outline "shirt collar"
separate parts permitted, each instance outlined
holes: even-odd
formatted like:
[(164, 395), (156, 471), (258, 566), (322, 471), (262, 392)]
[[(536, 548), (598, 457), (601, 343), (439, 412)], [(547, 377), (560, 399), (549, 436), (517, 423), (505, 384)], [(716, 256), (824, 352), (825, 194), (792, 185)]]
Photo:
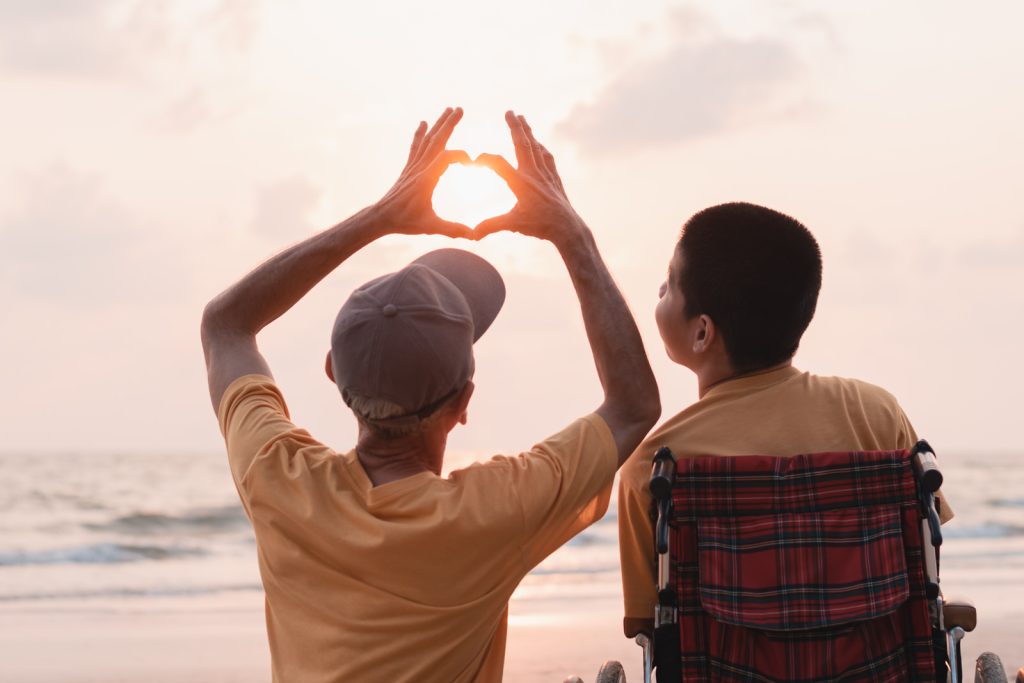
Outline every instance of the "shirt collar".
[(775, 385), (799, 375), (801, 371), (790, 365), (778, 369), (749, 373), (725, 380), (711, 387), (700, 400), (727, 395), (748, 393)]

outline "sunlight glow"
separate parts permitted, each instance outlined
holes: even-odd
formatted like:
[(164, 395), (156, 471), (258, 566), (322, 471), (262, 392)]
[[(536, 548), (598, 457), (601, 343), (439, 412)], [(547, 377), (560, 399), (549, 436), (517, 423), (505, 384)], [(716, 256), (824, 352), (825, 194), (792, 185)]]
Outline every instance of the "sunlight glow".
[(438, 216), (447, 220), (460, 222), (472, 227), (484, 219), (506, 213), (515, 205), (516, 199), (504, 181), (491, 170), (481, 166), (452, 165), (442, 176), (433, 195), (433, 206)]

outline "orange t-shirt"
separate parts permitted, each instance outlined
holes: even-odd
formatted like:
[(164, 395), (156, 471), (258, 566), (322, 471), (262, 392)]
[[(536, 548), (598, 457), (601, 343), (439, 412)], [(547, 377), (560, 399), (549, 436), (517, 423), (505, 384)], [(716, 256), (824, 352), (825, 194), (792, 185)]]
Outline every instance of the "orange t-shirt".
[(524, 575), (544, 558), (605, 513), (617, 464), (617, 449), (607, 424), (597, 415), (587, 415), (520, 456), (495, 458), (451, 473), (446, 479), (427, 472), (374, 487), (353, 451), (337, 454), (291, 422), (283, 397), (269, 377), (250, 374), (231, 383), (218, 410), (234, 481), (255, 530), (258, 559), (266, 596), (266, 615), (274, 682), (369, 681), (501, 681), (503, 667), (508, 599)]
[[(835, 377), (822, 377), (789, 367), (734, 379), (712, 387), (696, 402), (655, 429), (622, 466), (618, 502), (619, 539), (625, 611), (624, 629), (631, 636), (642, 621), (653, 619), (656, 600), (656, 571), (649, 485), (654, 452), (661, 446), (668, 446), (676, 457), (754, 455), (791, 456), (803, 453), (910, 449), (918, 438), (895, 398), (885, 390), (862, 381)], [(943, 523), (952, 517), (952, 511), (944, 501), (940, 508)]]

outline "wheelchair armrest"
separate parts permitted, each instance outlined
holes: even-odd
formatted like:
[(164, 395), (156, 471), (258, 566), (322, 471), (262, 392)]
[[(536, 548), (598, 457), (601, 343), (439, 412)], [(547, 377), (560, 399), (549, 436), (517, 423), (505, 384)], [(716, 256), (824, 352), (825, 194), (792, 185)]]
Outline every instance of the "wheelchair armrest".
[(977, 624), (977, 614), (975, 606), (969, 601), (961, 599), (953, 599), (944, 601), (943, 606), (943, 622), (946, 630), (956, 627), (962, 628), (966, 633), (974, 630)]
[(635, 636), (643, 634), (649, 638), (653, 635), (655, 625), (653, 616), (646, 618), (642, 618), (624, 617), (623, 624), (624, 633), (627, 638), (634, 638)]

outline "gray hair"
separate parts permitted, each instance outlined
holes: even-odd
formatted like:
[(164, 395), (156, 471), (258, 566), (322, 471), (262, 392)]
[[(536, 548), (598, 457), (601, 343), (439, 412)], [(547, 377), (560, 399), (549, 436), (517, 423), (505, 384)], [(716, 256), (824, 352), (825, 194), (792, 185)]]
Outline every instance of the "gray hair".
[(385, 399), (364, 397), (356, 394), (346, 392), (346, 402), (359, 421), (377, 436), (384, 439), (396, 439), (422, 430), (435, 420), (436, 416), (441, 413), (441, 409), (452, 401), (446, 401), (429, 415), (418, 420), (413, 420), (406, 422), (398, 421), (394, 424), (381, 424), (376, 422), (405, 415), (407, 411), (399, 405)]

